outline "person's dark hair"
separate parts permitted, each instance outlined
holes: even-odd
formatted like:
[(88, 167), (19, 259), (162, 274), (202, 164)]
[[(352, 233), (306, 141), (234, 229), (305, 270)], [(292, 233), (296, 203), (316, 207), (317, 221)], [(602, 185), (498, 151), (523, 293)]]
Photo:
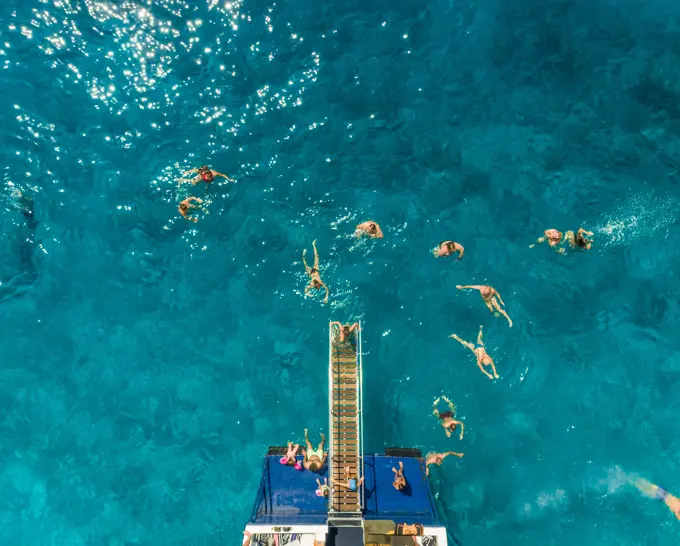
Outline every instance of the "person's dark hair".
[(403, 490), (405, 486), (405, 483), (403, 481), (399, 481), (397, 484), (397, 489), (399, 490)]
[(448, 428), (451, 432), (457, 428), (457, 424), (455, 423), (453, 423), (448, 426)]
[(377, 231), (377, 227), (375, 223), (370, 223), (369, 226), (370, 231), (374, 232)]
[(188, 206), (184, 203), (180, 203), (180, 205), (179, 206), (182, 211), (186, 211), (188, 208)]
[(575, 238), (576, 240), (577, 245), (582, 248), (586, 248), (589, 241), (583, 234), (584, 233), (577, 233)]
[(309, 469), (312, 471), (317, 471), (319, 468), (318, 464), (315, 462), (310, 462)]
[(201, 166), (198, 170), (199, 173), (204, 173), (202, 172), (210, 171), (210, 169), (209, 167), (204, 165), (205, 166)]

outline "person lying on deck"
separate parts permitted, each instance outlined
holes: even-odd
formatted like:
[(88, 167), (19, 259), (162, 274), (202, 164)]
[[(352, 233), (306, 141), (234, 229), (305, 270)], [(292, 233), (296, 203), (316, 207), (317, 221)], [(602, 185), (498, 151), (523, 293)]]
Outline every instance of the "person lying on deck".
[(461, 458), (465, 455), (463, 453), (451, 452), (445, 452), (443, 453), (430, 453), (426, 455), (426, 475), (429, 475), (429, 466), (433, 464), (439, 466), (442, 464), (444, 458), (450, 455), (454, 455)]
[(323, 468), (328, 454), (324, 451), (325, 440), (325, 436), (322, 432), (320, 435), (321, 441), (315, 451), (308, 437), (308, 429), (304, 429), (304, 435), (307, 449), (301, 451), (304, 457), (303, 464), (304, 468), (313, 472), (319, 471)]
[[(499, 378), (493, 360), (486, 351), (483, 341), (483, 327), (481, 324), (477, 340), (477, 346), (465, 341), (455, 334), (453, 334), (449, 337), (454, 339), (472, 351), (476, 357), (478, 368), (491, 380)], [(489, 366), (493, 373), (493, 375), (486, 370), (484, 366)]]
[(289, 441), (288, 444), (286, 456), (285, 456), (280, 459), (280, 463), (284, 465), (290, 466), (294, 466), (298, 470), (302, 469), (301, 465), (296, 461), (296, 457), (299, 449), (299, 444), (295, 444), (291, 441)]
[(404, 471), (404, 466), (402, 461), (399, 461), (399, 470), (393, 467), (392, 470), (394, 472), (395, 476), (393, 484), (393, 487), (399, 491), (401, 491), (408, 485), (403, 473)]
[(363, 476), (357, 480), (356, 476), (352, 475), (351, 471), (349, 467), (345, 467), (345, 473), (347, 478), (347, 482), (335, 481), (334, 485), (342, 487), (350, 491), (354, 492), (358, 491), (358, 488), (363, 484), (364, 478)]
[(324, 303), (328, 303), (329, 293), (329, 289), (321, 279), (319, 268), (319, 257), (316, 245), (316, 240), (314, 240), (312, 244), (314, 252), (314, 266), (310, 268), (306, 262), (306, 258), (307, 248), (303, 250), (302, 260), (306, 272), (310, 278), (310, 281), (304, 292), (306, 296), (312, 289), (325, 289), (326, 295), (323, 301)]
[(338, 325), (337, 326), (339, 330), (339, 335), (338, 342), (342, 343), (346, 341), (350, 338), (351, 333), (356, 330), (360, 330), (360, 327), (358, 323), (355, 323), (351, 325), (343, 325), (339, 322), (331, 322), (330, 326)]
[[(447, 437), (451, 437), (451, 433), (456, 429), (459, 424), (461, 428), (459, 439), (462, 440), (464, 435), (464, 423), (455, 419), (456, 407), (446, 396), (435, 398), (433, 405), (433, 413), (439, 420), (441, 426), (445, 429)], [(439, 405), (440, 400), (444, 400), (448, 405), (449, 411), (442, 412), (441, 414), (437, 408), (438, 403)]]
[(318, 487), (316, 491), (316, 495), (320, 497), (328, 497), (330, 492), (330, 488), (328, 485), (328, 479), (324, 477), (324, 481), (323, 485), (320, 480), (320, 479), (317, 478), (316, 480)]

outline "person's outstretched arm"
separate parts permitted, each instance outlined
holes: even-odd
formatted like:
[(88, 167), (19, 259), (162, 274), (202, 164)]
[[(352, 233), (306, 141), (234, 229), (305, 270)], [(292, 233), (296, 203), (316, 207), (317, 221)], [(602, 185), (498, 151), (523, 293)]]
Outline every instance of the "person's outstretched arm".
[(212, 172), (213, 176), (219, 176), (224, 178), (228, 181), (230, 182), (234, 182), (236, 181), (230, 178), (226, 175), (213, 170)]
[(480, 290), (484, 288), (484, 286), (478, 285), (456, 285), (456, 288), (460, 290), (461, 289), (473, 289)]
[(455, 249), (460, 252), (459, 253), (458, 260), (462, 260), (464, 255), (464, 247), (461, 245), (457, 243), (455, 243)]
[(454, 423), (458, 426), (460, 427), (460, 432), (459, 439), (462, 440), (464, 435), (464, 423), (460, 421), (454, 420)]

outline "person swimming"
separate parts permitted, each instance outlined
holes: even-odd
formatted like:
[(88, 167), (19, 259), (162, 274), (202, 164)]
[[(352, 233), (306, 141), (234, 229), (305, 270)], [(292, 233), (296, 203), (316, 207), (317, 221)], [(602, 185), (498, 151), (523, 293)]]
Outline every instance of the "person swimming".
[(360, 327), (359, 323), (355, 323), (350, 326), (349, 324), (343, 325), (339, 322), (331, 322), (330, 326), (338, 325), (337, 326), (339, 330), (339, 335), (338, 342), (342, 343), (349, 339), (352, 333), (356, 330), (360, 330)]
[(361, 237), (362, 235), (366, 235), (373, 238), (383, 238), (383, 234), (381, 230), (379, 225), (375, 222), (371, 221), (367, 221), (360, 224), (356, 226), (355, 237)]
[(500, 307), (499, 302), (504, 306), (506, 306), (500, 295), (493, 287), (485, 285), (457, 285), (456, 288), (460, 290), (465, 289), (475, 289), (480, 291), (480, 294), (489, 310), (493, 313), (497, 311), (507, 319), (509, 323), (509, 327), (512, 327), (513, 323), (507, 313)]
[(445, 458), (450, 455), (453, 455), (461, 458), (465, 455), (462, 453), (453, 452), (435, 453), (433, 452), (426, 455), (426, 475), (430, 476), (429, 475), (429, 465), (435, 465), (440, 466)]
[[(564, 249), (560, 248), (557, 248), (562, 241), (562, 232), (552, 228), (544, 231), (544, 236), (537, 239), (537, 243), (539, 244), (547, 241), (550, 247), (554, 247), (556, 251), (560, 253), (564, 253)], [(531, 243), (530, 248), (532, 248), (536, 245)]]
[(443, 241), (434, 249), (433, 253), (435, 257), (444, 257), (449, 256), (456, 252), (460, 253), (459, 254), (457, 259), (462, 261), (464, 254), (464, 247), (458, 243), (451, 241)]
[(364, 481), (364, 477), (359, 478), (351, 473), (351, 469), (349, 467), (345, 467), (345, 472), (347, 480), (346, 482), (334, 481), (334, 485), (342, 487), (350, 491), (355, 492), (360, 488)]
[[(447, 437), (451, 437), (452, 432), (456, 430), (457, 426), (460, 426), (460, 434), (459, 439), (462, 440), (464, 435), (464, 423), (455, 419), (456, 406), (445, 396), (437, 397), (433, 404), (433, 414), (437, 417), (440, 422), (440, 424), (445, 430)], [(441, 399), (448, 403), (449, 410), (442, 413), (436, 408)]]
[[(477, 340), (477, 346), (463, 340), (455, 334), (450, 335), (449, 337), (454, 339), (472, 351), (475, 355), (479, 369), (491, 380), (499, 378), (492, 358), (488, 354), (483, 343), (482, 334), (483, 326), (480, 325), (480, 328)], [(488, 366), (493, 370), (493, 375), (486, 370), (484, 366)]]
[(402, 461), (399, 461), (399, 470), (393, 467), (392, 470), (395, 475), (393, 483), (393, 486), (396, 490), (401, 491), (405, 489), (407, 485), (407, 482), (404, 476), (404, 466)]
[[(203, 202), (203, 200), (199, 198), (192, 196), (182, 201), (181, 201), (178, 207), (178, 210), (183, 217), (187, 220), (194, 222), (198, 222), (198, 218), (190, 216), (192, 210), (201, 208), (200, 206)], [(193, 202), (199, 203), (198, 205), (194, 205)]]
[(321, 279), (319, 269), (319, 258), (316, 246), (316, 240), (314, 240), (312, 244), (314, 252), (314, 266), (310, 268), (306, 262), (306, 255), (307, 251), (306, 247), (303, 251), (302, 259), (306, 272), (311, 280), (303, 292), (307, 295), (311, 290), (325, 288), (326, 294), (324, 301), (322, 302), (327, 303), (329, 298), (329, 289)]
[[(210, 185), (214, 180), (218, 176), (225, 178), (229, 182), (235, 182), (235, 180), (230, 178), (229, 177), (206, 166), (203, 166), (199, 168), (194, 168), (182, 174), (182, 178), (178, 178), (178, 188), (183, 183), (191, 183), (194, 185), (204, 182)], [(183, 178), (194, 173), (196, 173), (195, 177), (189, 179)]]
[(668, 507), (678, 520), (680, 520), (680, 499), (671, 494), (659, 486), (652, 483), (645, 479), (638, 477), (629, 477), (628, 482), (638, 489), (641, 493), (650, 498), (660, 500)]
[(303, 464), (304, 468), (313, 472), (317, 472), (322, 469), (326, 461), (327, 455), (324, 451), (325, 440), (325, 436), (322, 432), (320, 435), (321, 441), (315, 451), (308, 437), (308, 429), (304, 429), (304, 437), (307, 450), (302, 449), (302, 454), (304, 457)]
[(570, 230), (566, 232), (564, 240), (568, 242), (573, 249), (579, 248), (585, 250), (590, 250), (592, 247), (592, 241), (585, 236), (593, 236), (593, 232), (586, 231), (584, 228), (580, 228), (576, 233)]

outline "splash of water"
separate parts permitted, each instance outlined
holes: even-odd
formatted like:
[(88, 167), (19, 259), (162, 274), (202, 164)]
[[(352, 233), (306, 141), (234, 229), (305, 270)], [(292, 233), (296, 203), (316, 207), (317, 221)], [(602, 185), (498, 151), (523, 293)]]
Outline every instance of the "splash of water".
[[(675, 200), (671, 198), (658, 198), (651, 195), (638, 194), (631, 197), (622, 205), (604, 217), (595, 230), (604, 246), (617, 246), (624, 243), (629, 244), (643, 237), (652, 236), (665, 228), (674, 221)], [(666, 231), (665, 237), (669, 236)]]

